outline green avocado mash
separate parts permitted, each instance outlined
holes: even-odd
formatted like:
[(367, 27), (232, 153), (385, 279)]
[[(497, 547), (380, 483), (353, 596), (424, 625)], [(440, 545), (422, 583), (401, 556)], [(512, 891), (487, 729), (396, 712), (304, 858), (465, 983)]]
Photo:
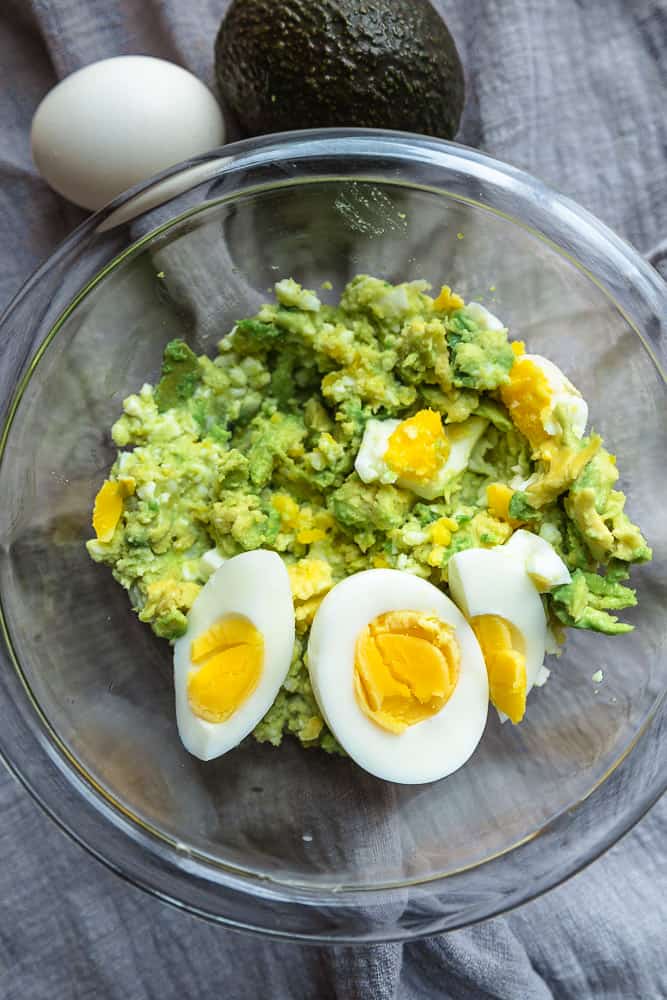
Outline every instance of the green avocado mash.
[[(124, 400), (124, 412), (111, 431), (119, 452), (108, 479), (125, 483), (121, 513), (109, 540), (93, 539), (86, 544), (92, 559), (109, 565), (140, 616), (160, 636), (173, 640), (186, 631), (188, 611), (201, 587), (220, 561), (248, 549), (265, 548), (279, 552), (289, 567), (298, 631), (292, 667), (274, 704), (254, 733), (258, 740), (279, 744), (285, 732), (330, 751), (338, 746), (321, 719), (304, 661), (309, 628), (320, 600), (333, 584), (354, 572), (373, 567), (394, 567), (446, 587), (448, 558), (465, 547), (502, 545), (520, 523), (552, 544), (572, 571), (572, 582), (544, 596), (551, 622), (613, 634), (629, 629), (609, 613), (636, 603), (634, 591), (621, 584), (629, 564), (650, 559), (650, 548), (624, 512), (625, 496), (612, 488), (619, 473), (597, 435), (577, 439), (564, 426), (561, 439), (536, 452), (514, 424), (498, 392), (508, 381), (516, 357), (504, 328), (478, 304), (466, 305), (446, 287), (434, 300), (425, 281), (393, 285), (361, 274), (345, 288), (338, 306), (322, 304), (317, 295), (287, 278), (276, 285), (276, 302), (265, 305), (255, 317), (243, 319), (220, 341), (216, 358), (197, 357), (182, 340), (166, 345), (161, 380)], [(472, 416), (485, 420), (484, 430), (461, 466), (448, 478), (437, 498), (429, 501), (391, 482), (362, 482), (354, 467), (367, 421), (409, 417), (425, 409), (436, 410), (453, 433)], [(492, 483), (508, 501), (503, 509), (490, 501)]]

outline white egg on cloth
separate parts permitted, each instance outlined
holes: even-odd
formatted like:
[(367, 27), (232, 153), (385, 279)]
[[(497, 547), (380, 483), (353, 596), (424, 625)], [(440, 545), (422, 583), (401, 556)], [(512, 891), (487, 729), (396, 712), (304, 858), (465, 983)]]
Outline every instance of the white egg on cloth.
[(287, 569), (279, 555), (266, 550), (254, 550), (231, 558), (218, 567), (197, 596), (189, 613), (187, 631), (174, 644), (174, 674), (177, 725), (181, 740), (188, 751), (203, 760), (211, 760), (234, 748), (254, 729), (272, 705), (288, 672), (294, 650), (295, 628), (293, 601)]
[(481, 647), (486, 664), (491, 702), (501, 714), (517, 724), (525, 715), (527, 695), (534, 686), (540, 686), (549, 674), (544, 671), (545, 651), (551, 646), (544, 606), (539, 593), (570, 580), (569, 571), (551, 545), (543, 539), (524, 530), (519, 530), (504, 545), (493, 548), (471, 548), (454, 554), (448, 564), (448, 581), (452, 596), (472, 626)]
[(224, 120), (219, 105), (210, 90), (190, 72), (173, 63), (147, 56), (130, 55), (112, 58), (89, 64), (64, 79), (46, 95), (34, 115), (31, 132), (32, 155), (37, 168), (51, 187), (74, 203), (91, 210), (100, 208), (128, 188), (175, 164), (221, 145), (225, 138)]
[(359, 451), (355, 461), (355, 469), (360, 479), (366, 483), (377, 482), (396, 485), (410, 490), (424, 499), (433, 499), (443, 496), (448, 484), (466, 470), (473, 449), (488, 426), (488, 420), (473, 416), (463, 422), (450, 424), (443, 427), (441, 415), (434, 410), (422, 410), (404, 420), (392, 419), (382, 420), (372, 419), (367, 422)]
[(360, 766), (377, 777), (398, 783), (417, 784), (444, 778), (465, 764), (476, 748), (484, 730), (488, 708), (488, 680), (483, 658), (473, 631), (452, 601), (428, 581), (394, 569), (374, 569), (356, 573), (336, 585), (322, 601), (312, 625), (308, 648), (308, 667), (313, 691), (325, 721), (345, 751)]

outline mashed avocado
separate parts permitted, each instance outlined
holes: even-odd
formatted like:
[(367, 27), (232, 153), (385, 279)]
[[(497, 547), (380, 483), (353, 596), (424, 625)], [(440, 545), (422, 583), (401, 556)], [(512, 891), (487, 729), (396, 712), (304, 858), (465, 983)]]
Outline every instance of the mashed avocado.
[[(119, 484), (114, 501), (120, 513), (108, 533), (86, 544), (92, 559), (108, 564), (141, 618), (160, 636), (173, 640), (185, 632), (188, 612), (205, 580), (221, 561), (248, 549), (265, 548), (279, 552), (289, 567), (298, 633), (290, 672), (272, 708), (254, 732), (257, 739), (279, 744), (285, 732), (330, 751), (338, 748), (319, 715), (304, 660), (309, 627), (323, 595), (345, 576), (371, 567), (394, 567), (446, 586), (448, 559), (462, 548), (501, 545), (521, 524), (551, 542), (573, 572), (572, 582), (545, 596), (552, 621), (614, 634), (628, 629), (608, 612), (635, 604), (635, 592), (620, 583), (631, 563), (650, 559), (650, 548), (624, 512), (625, 496), (612, 488), (619, 473), (597, 435), (576, 439), (564, 423), (562, 435), (535, 448), (518, 430), (502, 402), (500, 389), (508, 382), (516, 354), (504, 328), (478, 304), (466, 305), (446, 287), (434, 300), (423, 280), (393, 285), (361, 274), (346, 286), (338, 306), (322, 304), (317, 295), (287, 278), (276, 285), (276, 302), (265, 305), (255, 317), (243, 319), (220, 341), (216, 358), (197, 357), (182, 340), (166, 345), (161, 380), (124, 400), (124, 412), (111, 431), (119, 452), (108, 479)], [(463, 427), (470, 416), (483, 418), (486, 429), (436, 499), (426, 500), (392, 482), (362, 482), (353, 467), (368, 420), (405, 419), (425, 409), (438, 411), (446, 428)]]

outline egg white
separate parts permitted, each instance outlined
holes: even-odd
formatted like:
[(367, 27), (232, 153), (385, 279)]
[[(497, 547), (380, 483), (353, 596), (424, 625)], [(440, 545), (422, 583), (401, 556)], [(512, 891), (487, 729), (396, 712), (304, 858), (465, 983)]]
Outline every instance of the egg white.
[[(460, 768), (473, 753), (484, 731), (488, 708), (488, 678), (483, 658), (475, 635), (458, 608), (441, 591), (426, 580), (396, 570), (378, 569), (363, 571), (346, 578), (329, 592), (318, 609), (311, 630), (308, 649), (308, 665), (313, 691), (325, 721), (348, 755), (360, 766), (377, 777), (398, 783), (416, 784), (439, 780)], [(397, 610), (409, 610), (434, 614), (455, 628), (461, 652), (458, 682), (450, 698), (438, 714), (407, 728), (401, 735), (387, 732), (367, 717), (357, 703), (353, 684), (356, 641), (360, 633), (378, 615)]]
[(505, 324), (496, 316), (480, 303), (471, 300), (465, 307), (465, 313), (484, 329), (494, 331), (506, 329)]
[(571, 576), (568, 568), (550, 543), (542, 537), (524, 529), (517, 529), (502, 548), (505, 553), (511, 553), (513, 557), (523, 560), (526, 571), (539, 591), (544, 592), (560, 585), (571, 583)]
[[(174, 643), (174, 674), (177, 726), (182, 743), (190, 753), (204, 761), (220, 756), (240, 743), (258, 724), (271, 706), (288, 672), (294, 648), (295, 626), (293, 603), (287, 570), (280, 556), (267, 550), (256, 550), (233, 557), (217, 568), (199, 593), (188, 616), (188, 631)], [(190, 671), (198, 668), (192, 664), (190, 656), (191, 643), (225, 615), (239, 615), (248, 619), (262, 635), (264, 642), (264, 660), (258, 685), (252, 693), (225, 722), (211, 723), (192, 713), (187, 694), (187, 682)]]

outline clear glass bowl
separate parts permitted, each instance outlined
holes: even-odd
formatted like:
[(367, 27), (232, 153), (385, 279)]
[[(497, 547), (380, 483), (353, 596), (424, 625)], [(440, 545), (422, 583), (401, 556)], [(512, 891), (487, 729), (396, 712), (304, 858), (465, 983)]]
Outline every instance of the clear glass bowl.
[[(0, 747), (9, 765), (47, 812), (100, 860), (163, 899), (225, 924), (293, 938), (340, 942), (404, 939), (451, 929), (497, 914), (554, 886), (615, 842), (653, 803), (665, 786), (664, 718), (665, 652), (667, 433), (665, 381), (659, 369), (667, 312), (666, 287), (639, 255), (588, 214), (527, 175), (458, 145), (396, 133), (337, 130), (267, 137), (224, 148), (173, 170), (123, 197), (82, 225), (21, 291), (1, 321), (1, 392), (6, 411), (0, 470), (0, 589), (5, 639), (0, 676)], [(170, 337), (185, 336), (197, 351), (211, 351), (235, 320), (258, 309), (276, 279), (291, 275), (309, 287), (331, 279), (335, 292), (358, 271), (396, 280), (424, 277), (489, 304), (530, 347), (561, 364), (588, 399), (593, 423), (617, 454), (630, 509), (655, 549), (655, 562), (634, 572), (641, 604), (626, 616), (638, 626), (627, 638), (573, 633), (548, 685), (532, 696), (526, 722), (502, 728), (492, 713), (482, 745), (464, 769), (442, 782), (413, 788), (379, 782), (351, 764), (285, 741), (279, 750), (249, 741), (215, 763), (201, 764), (181, 749), (173, 717), (170, 647), (137, 621), (107, 569), (93, 564), (84, 552), (93, 497), (114, 455), (108, 433), (126, 395), (157, 375), (163, 346)]]

